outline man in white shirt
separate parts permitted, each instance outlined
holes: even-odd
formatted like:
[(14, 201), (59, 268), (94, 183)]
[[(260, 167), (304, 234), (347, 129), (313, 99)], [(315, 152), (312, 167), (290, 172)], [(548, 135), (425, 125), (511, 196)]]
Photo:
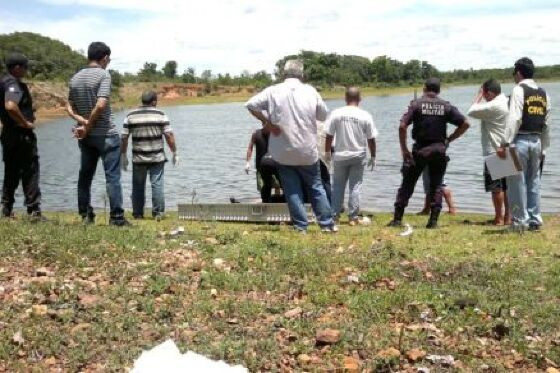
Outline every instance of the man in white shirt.
[(286, 78), (283, 82), (267, 88), (253, 97), (245, 104), (250, 113), (262, 122), (264, 128), (271, 133), (268, 149), (270, 155), (279, 165), (279, 172), (283, 189), (290, 212), (293, 225), (296, 230), (306, 232), (308, 224), (307, 214), (303, 202), (305, 189), (309, 190), (311, 197), (311, 203), (318, 222), (324, 232), (333, 232), (337, 231), (331, 215), (331, 209), (321, 180), (317, 144), (317, 120), (325, 120), (327, 115), (327, 108), (320, 95), (312, 86), (302, 83), (303, 75), (303, 62), (296, 60), (288, 60), (283, 68)]
[[(500, 83), (493, 79), (485, 81), (478, 92), (472, 105), (467, 114), (472, 117), (481, 121), (481, 139), (483, 156), (485, 157), (495, 152), (504, 141), (507, 117), (508, 117), (508, 98), (501, 93), (501, 88)], [(505, 178), (494, 180), (493, 181), (485, 164), (484, 169), (485, 190), (492, 193), (492, 199), (495, 211), (494, 225), (498, 225), (511, 224), (508, 201), (505, 193), (507, 188)]]
[(341, 212), (345, 192), (346, 184), (349, 183), (348, 217), (351, 225), (358, 223), (359, 203), (368, 148), (370, 153), (368, 165), (372, 171), (375, 164), (376, 148), (375, 138), (378, 134), (371, 115), (358, 107), (361, 100), (359, 88), (351, 87), (346, 90), (345, 98), (347, 105), (332, 112), (328, 120), (326, 128), (327, 136), (325, 146), (325, 155), (330, 156), (333, 139), (337, 140), (333, 160), (333, 187), (332, 204), (334, 218), (338, 219)]
[(540, 185), (539, 170), (543, 153), (549, 146), (550, 98), (546, 92), (536, 84), (533, 78), (535, 68), (532, 60), (526, 57), (517, 60), (514, 66), (514, 79), (517, 84), (514, 88), (510, 97), (509, 114), (506, 127), (505, 140), (503, 146), (499, 148), (497, 154), (505, 158), (505, 148), (511, 144), (515, 146), (523, 171), (519, 174), (507, 178), (508, 196), (512, 218), (511, 231), (518, 231), (526, 229), (538, 231), (543, 223), (540, 211)]

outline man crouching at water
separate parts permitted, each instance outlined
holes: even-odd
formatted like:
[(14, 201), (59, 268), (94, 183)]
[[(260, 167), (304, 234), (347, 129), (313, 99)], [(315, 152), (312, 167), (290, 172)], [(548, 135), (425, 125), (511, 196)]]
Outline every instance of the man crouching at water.
[(327, 115), (327, 108), (321, 97), (314, 88), (302, 82), (304, 66), (300, 60), (288, 60), (284, 67), (285, 81), (279, 84), (267, 88), (253, 97), (245, 104), (250, 113), (262, 122), (264, 128), (271, 133), (269, 141), (269, 152), (272, 157), (279, 165), (279, 171), (281, 182), (288, 205), (293, 225), (297, 231), (306, 232), (308, 224), (307, 214), (303, 202), (305, 189), (309, 190), (311, 195), (311, 203), (318, 222), (323, 232), (334, 232), (338, 230), (332, 218), (331, 209), (320, 175), (317, 141), (317, 120), (324, 121)]
[(145, 191), (146, 179), (149, 171), (152, 191), (152, 216), (158, 221), (162, 219), (165, 211), (164, 186), (164, 165), (166, 161), (163, 140), (163, 136), (173, 154), (172, 159), (173, 165), (177, 165), (178, 161), (175, 139), (168, 118), (163, 111), (156, 109), (157, 103), (157, 94), (153, 91), (145, 91), (142, 96), (142, 106), (128, 113), (124, 121), (122, 134), (121, 153), (121, 169), (126, 170), (128, 166), (127, 149), (129, 136), (132, 135), (132, 160), (133, 164), (132, 177), (132, 194), (133, 216), (136, 220), (144, 218)]
[(110, 207), (110, 225), (119, 226), (131, 225), (124, 217), (120, 163), (120, 141), (119, 134), (114, 124), (110, 105), (111, 83), (111, 76), (106, 69), (110, 61), (111, 50), (107, 45), (101, 42), (92, 42), (88, 49), (88, 66), (82, 69), (71, 78), (69, 85), (69, 99), (67, 110), (69, 114), (77, 123), (74, 129), (74, 134), (77, 139), (81, 154), (81, 163), (78, 181), (78, 209), (84, 223), (91, 224), (95, 222), (95, 215), (91, 203), (91, 186), (99, 158), (102, 158)]
[[(426, 81), (423, 96), (411, 102), (406, 113), (402, 117), (399, 128), (399, 136), (403, 162), (402, 173), (403, 179), (396, 198), (394, 216), (388, 226), (401, 226), (405, 209), (413, 192), (418, 179), (426, 167), (429, 171), (430, 181), (429, 195), (431, 211), (429, 220), (426, 227), (430, 229), (436, 228), (438, 220), (442, 207), (442, 182), (446, 170), (448, 159), (446, 152), (449, 143), (460, 137), (470, 127), (465, 118), (456, 107), (438, 97), (440, 90), (440, 80), (436, 78), (431, 78)], [(407, 128), (413, 123), (412, 136), (415, 142), (411, 153), (407, 146)], [(457, 126), (456, 130), (447, 138), (447, 122)]]

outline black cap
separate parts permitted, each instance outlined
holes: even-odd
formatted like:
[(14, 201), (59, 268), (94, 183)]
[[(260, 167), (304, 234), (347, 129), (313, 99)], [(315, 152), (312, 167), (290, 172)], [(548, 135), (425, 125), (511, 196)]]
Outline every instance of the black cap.
[(24, 55), (20, 53), (12, 53), (7, 56), (6, 61), (6, 67), (9, 69), (19, 65), (27, 68), (29, 63), (29, 62), (28, 58)]

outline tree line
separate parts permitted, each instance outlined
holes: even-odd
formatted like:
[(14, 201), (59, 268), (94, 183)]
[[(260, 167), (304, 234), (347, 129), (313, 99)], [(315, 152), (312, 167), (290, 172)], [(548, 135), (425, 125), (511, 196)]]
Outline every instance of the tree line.
[[(286, 60), (297, 58), (304, 62), (306, 80), (317, 87), (326, 87), (353, 85), (383, 87), (417, 85), (429, 77), (439, 77), (446, 83), (478, 83), (491, 77), (503, 81), (511, 80), (512, 68), (496, 69), (460, 69), (449, 71), (440, 71), (427, 61), (414, 59), (406, 62), (399, 61), (388, 56), (380, 56), (370, 59), (366, 57), (309, 51), (302, 51), (297, 54), (284, 57), (278, 61), (273, 75), (265, 71), (253, 73), (245, 71), (238, 75), (215, 73), (208, 69), (198, 72), (193, 67), (189, 67), (182, 72), (178, 70), (179, 63), (174, 60), (167, 61), (160, 68), (157, 63), (146, 61), (137, 73), (121, 73), (115, 70), (109, 70), (113, 78), (113, 85), (118, 87), (127, 82), (145, 82), (196, 83), (209, 85), (266, 87), (282, 77), (282, 69)], [(65, 81), (87, 63), (84, 51), (75, 51), (62, 42), (34, 33), (24, 31), (0, 35), (0, 60), (4, 60), (10, 52), (21, 52), (28, 56), (33, 62), (29, 69), (30, 77), (35, 80), (54, 80)], [(536, 74), (538, 79), (560, 79), (560, 65), (539, 66)], [(4, 64), (0, 64), (0, 73), (4, 69)]]

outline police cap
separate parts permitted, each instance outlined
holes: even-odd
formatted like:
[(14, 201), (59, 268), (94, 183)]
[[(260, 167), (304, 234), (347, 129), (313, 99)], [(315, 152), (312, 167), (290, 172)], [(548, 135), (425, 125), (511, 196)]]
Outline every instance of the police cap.
[(29, 63), (29, 62), (28, 58), (24, 55), (20, 53), (12, 53), (7, 56), (5, 63), (7, 68), (7, 69), (11, 69), (16, 66), (21, 66), (27, 68)]

